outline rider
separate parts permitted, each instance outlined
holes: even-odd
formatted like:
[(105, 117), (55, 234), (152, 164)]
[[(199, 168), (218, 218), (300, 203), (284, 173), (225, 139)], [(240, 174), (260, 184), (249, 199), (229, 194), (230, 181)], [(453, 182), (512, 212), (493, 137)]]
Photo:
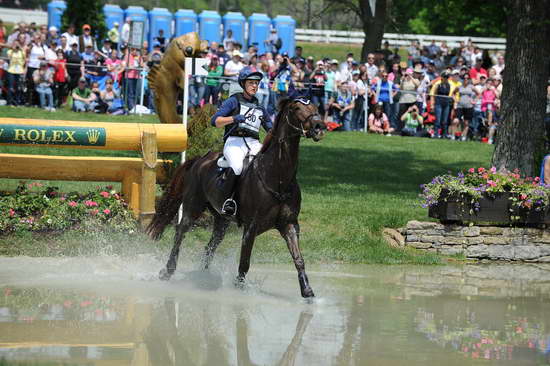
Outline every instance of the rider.
[(227, 198), (222, 206), (221, 213), (229, 215), (236, 215), (237, 205), (233, 197), (233, 193), (237, 180), (243, 169), (244, 160), (248, 154), (254, 156), (259, 152), (262, 146), (259, 140), (259, 134), (260, 124), (267, 132), (273, 127), (267, 111), (260, 104), (255, 96), (258, 90), (259, 83), (263, 76), (261, 72), (254, 71), (249, 67), (245, 67), (239, 72), (238, 83), (243, 88), (243, 93), (235, 93), (224, 102), (211, 120), (212, 125), (219, 128), (225, 127), (224, 139), (225, 143), (223, 153), (231, 169), (225, 174), (225, 178), (221, 183), (221, 188)]

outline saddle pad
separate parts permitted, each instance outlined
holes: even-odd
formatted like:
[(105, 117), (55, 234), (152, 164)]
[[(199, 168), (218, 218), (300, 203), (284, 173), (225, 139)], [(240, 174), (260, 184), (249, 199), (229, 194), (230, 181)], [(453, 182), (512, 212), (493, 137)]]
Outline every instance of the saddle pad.
[(223, 155), (217, 160), (217, 166), (221, 168), (227, 168), (229, 167), (229, 163), (228, 162)]

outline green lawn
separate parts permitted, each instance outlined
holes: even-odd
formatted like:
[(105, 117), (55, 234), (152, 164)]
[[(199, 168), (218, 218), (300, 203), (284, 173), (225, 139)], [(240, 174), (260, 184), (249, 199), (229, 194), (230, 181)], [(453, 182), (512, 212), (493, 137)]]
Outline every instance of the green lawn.
[[(328, 133), (323, 141), (316, 143), (309, 141), (302, 141), (298, 179), (303, 192), (302, 211), (300, 218), (302, 232), (301, 243), (306, 261), (312, 262), (387, 263), (436, 263), (440, 259), (433, 255), (421, 254), (413, 250), (400, 250), (391, 248), (384, 244), (380, 233), (383, 227), (401, 227), (411, 219), (427, 220), (427, 212), (418, 205), (419, 184), (430, 181), (433, 176), (450, 171), (455, 172), (478, 166), (488, 166), (493, 148), (489, 145), (479, 143), (367, 135), (359, 132), (347, 133)], [(170, 231), (158, 245), (141, 235), (130, 238), (114, 238), (96, 233), (66, 233), (60, 236), (40, 236), (26, 234), (0, 239), (0, 253), (34, 255), (90, 253), (100, 249), (105, 245), (111, 248), (119, 246), (121, 251), (132, 253), (150, 251), (152, 247), (159, 249), (162, 255), (167, 255), (172, 235)], [(289, 262), (290, 258), (283, 240), (273, 231), (259, 237), (254, 252), (255, 261), (280, 262)], [(186, 239), (187, 256), (200, 253), (210, 234), (204, 228), (197, 228)], [(240, 231), (234, 226), (221, 248), (221, 252), (234, 253), (240, 245)], [(0, 146), (0, 152), (28, 152), (31, 148), (37, 153), (44, 153), (51, 149), (43, 147), (29, 148)], [(87, 116), (110, 121), (110, 116), (80, 115), (67, 112), (60, 114), (58, 119), (74, 119)], [(0, 108), (0, 116), (17, 114), (15, 109)], [(13, 180), (0, 179), (0, 190), (14, 184)], [(134, 121), (136, 117), (128, 116), (117, 120)], [(59, 115), (43, 113), (41, 117), (48, 118)], [(74, 183), (63, 183), (65, 188), (73, 187)], [(81, 153), (86, 150), (78, 150), (70, 153)], [(153, 123), (155, 117), (147, 117)], [(99, 151), (88, 150), (95, 154)]]

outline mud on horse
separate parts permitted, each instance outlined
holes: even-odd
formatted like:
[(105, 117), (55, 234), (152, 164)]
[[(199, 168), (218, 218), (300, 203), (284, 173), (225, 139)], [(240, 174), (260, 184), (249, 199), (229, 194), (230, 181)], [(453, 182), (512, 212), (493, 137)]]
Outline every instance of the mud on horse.
[(298, 217), (301, 205), (301, 191), (296, 179), (300, 139), (304, 137), (319, 141), (323, 136), (325, 127), (316, 108), (308, 99), (297, 97), (290, 97), (280, 101), (274, 127), (267, 136), (261, 150), (241, 177), (236, 192), (239, 209), (236, 217), (228, 217), (218, 212), (224, 199), (216, 185), (219, 170), (217, 163), (220, 153), (210, 152), (203, 156), (188, 161), (177, 169), (158, 205), (157, 212), (147, 230), (153, 239), (159, 239), (165, 229), (178, 213), (179, 206), (183, 205), (183, 215), (176, 228), (174, 243), (166, 267), (160, 271), (160, 278), (167, 281), (175, 271), (181, 244), (186, 232), (190, 230), (194, 221), (207, 209), (212, 213), (214, 220), (212, 235), (206, 246), (202, 264), (204, 269), (208, 269), (216, 249), (223, 239), (231, 220), (236, 220), (239, 226), (243, 226), (242, 244), (237, 279), (237, 284), (243, 284), (250, 265), (250, 259), (255, 237), (273, 228), (278, 230), (286, 242), (298, 273), (301, 295), (306, 298), (315, 296), (306, 275), (304, 262), (299, 245), (299, 231)]

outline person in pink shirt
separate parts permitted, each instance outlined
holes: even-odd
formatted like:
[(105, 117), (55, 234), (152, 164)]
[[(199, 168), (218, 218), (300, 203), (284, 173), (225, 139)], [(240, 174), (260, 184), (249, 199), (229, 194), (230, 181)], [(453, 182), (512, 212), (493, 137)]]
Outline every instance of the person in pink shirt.
[(495, 104), (497, 97), (497, 93), (496, 89), (493, 84), (493, 79), (488, 79), (485, 87), (481, 94), (481, 109), (484, 114), (488, 124), (489, 132), (488, 141), (491, 145), (493, 143), (493, 139), (497, 126), (496, 122), (494, 120), (494, 116)]
[(386, 134), (387, 136), (391, 136), (391, 132), (395, 131), (390, 126), (388, 116), (383, 112), (383, 108), (381, 104), (377, 104), (374, 108), (374, 112), (369, 115), (368, 122), (368, 128), (369, 132), (380, 134)]
[(112, 50), (110, 56), (105, 62), (107, 69), (110, 73), (111, 74), (111, 78), (119, 85), (121, 81), (124, 69), (122, 62), (118, 57), (117, 52), (116, 50)]
[(473, 83), (474, 84), (480, 83), (479, 82), (479, 77), (480, 75), (484, 75), (488, 78), (488, 73), (486, 69), (482, 68), (482, 59), (476, 59), (476, 61), (475, 66), (472, 67), (469, 72), (470, 77)]

